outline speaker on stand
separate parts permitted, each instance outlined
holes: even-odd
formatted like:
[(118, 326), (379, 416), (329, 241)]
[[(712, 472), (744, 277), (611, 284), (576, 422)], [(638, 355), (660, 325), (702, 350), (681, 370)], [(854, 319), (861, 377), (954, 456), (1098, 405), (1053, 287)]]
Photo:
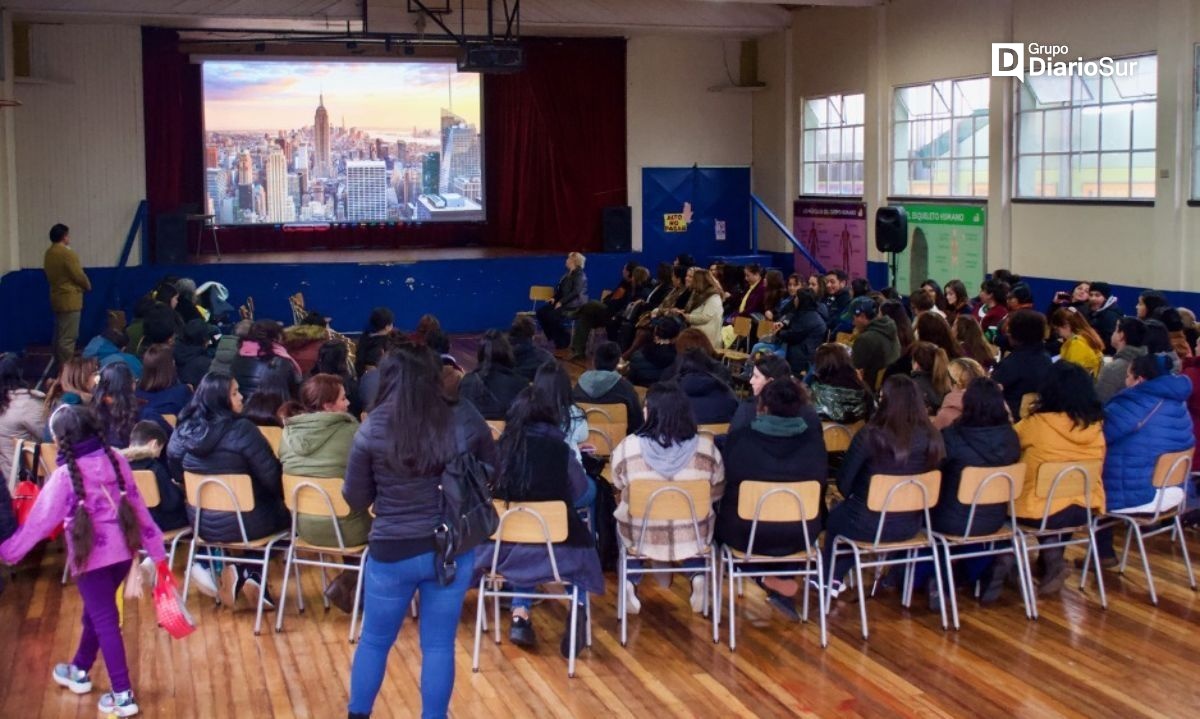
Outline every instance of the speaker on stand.
[(602, 228), (603, 252), (617, 252), (626, 253), (631, 252), (632, 232), (632, 221), (631, 208), (627, 206), (610, 206), (602, 209)]
[(876, 215), (875, 234), (876, 247), (879, 252), (890, 253), (891, 283), (895, 288), (897, 276), (897, 254), (907, 249), (908, 239), (907, 215), (903, 206), (884, 206), (877, 209)]

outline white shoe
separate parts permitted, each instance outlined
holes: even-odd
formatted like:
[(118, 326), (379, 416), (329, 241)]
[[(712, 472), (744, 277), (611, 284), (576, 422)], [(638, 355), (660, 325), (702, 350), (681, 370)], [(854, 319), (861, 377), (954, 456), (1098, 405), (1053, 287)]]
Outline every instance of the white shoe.
[(706, 599), (706, 588), (705, 575), (698, 575), (691, 576), (691, 590), (690, 601), (691, 607), (694, 613), (703, 613)]
[(99, 712), (107, 717), (131, 717), (137, 715), (140, 710), (134, 698), (132, 690), (118, 693), (112, 692), (103, 694), (98, 703)]
[(627, 614), (632, 615), (640, 614), (641, 604), (636, 592), (636, 587), (632, 582), (627, 580), (625, 584), (625, 605)]
[(198, 564), (192, 564), (189, 571), (191, 581), (202, 595), (210, 597), (216, 598), (218, 594), (218, 588), (213, 578), (211, 570)]
[(53, 668), (52, 677), (55, 683), (76, 694), (86, 694), (92, 690), (92, 683), (88, 673), (70, 664), (58, 664)]
[(151, 558), (147, 557), (139, 564), (140, 571), (142, 572), (144, 585), (152, 588), (156, 580), (156, 566), (154, 562)]

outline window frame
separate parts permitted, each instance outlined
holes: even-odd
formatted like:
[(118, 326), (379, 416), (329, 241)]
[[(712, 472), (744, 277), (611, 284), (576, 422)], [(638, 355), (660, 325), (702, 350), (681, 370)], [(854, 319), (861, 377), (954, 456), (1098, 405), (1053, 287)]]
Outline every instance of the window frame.
[[(800, 98), (800, 138), (798, 160), (800, 197), (827, 199), (861, 200), (865, 192), (866, 155), (865, 151), (866, 137), (866, 91), (856, 92), (837, 92), (808, 96)], [(863, 138), (863, 145), (852, 150), (851, 159), (827, 160), (806, 160), (805, 152), (811, 137), (815, 139), (816, 133), (823, 130), (836, 130), (839, 134), (850, 129), (852, 137), (856, 137), (855, 130), (860, 130)], [(819, 169), (824, 166), (838, 166), (843, 172), (848, 167), (851, 172), (851, 192), (820, 192), (815, 187), (810, 190), (806, 185), (806, 169), (811, 166)], [(805, 122), (807, 103), (822, 100), (828, 101), (832, 98), (840, 98), (843, 122), (836, 125), (829, 125), (807, 128)], [(862, 97), (863, 110), (861, 123), (845, 123), (845, 98), (854, 96)], [(861, 167), (863, 175), (861, 181), (853, 178), (855, 166)], [(827, 186), (831, 181), (828, 177), (824, 180)], [(861, 185), (854, 191), (855, 182)]]
[[(991, 105), (991, 84), (994, 79), (988, 73), (963, 76), (939, 78), (893, 86), (889, 111), (888, 154), (885, 161), (888, 181), (889, 198), (906, 198), (915, 201), (935, 200), (939, 201), (975, 203), (986, 202), (991, 192), (990, 176), (992, 159), (990, 152)], [(904, 158), (896, 157), (896, 129), (899, 124), (911, 126), (917, 123), (949, 122), (952, 133), (956, 121), (974, 119), (975, 115), (955, 114), (956, 85), (960, 82), (986, 80), (988, 84), (987, 126), (989, 130), (988, 139), (984, 144), (985, 154), (981, 156), (976, 143), (974, 155), (966, 156), (953, 155), (953, 149), (957, 143), (951, 143), (951, 153), (944, 161), (949, 163), (950, 171), (948, 182), (949, 194), (932, 192), (925, 194), (912, 192), (912, 164), (919, 159), (912, 155), (911, 148)], [(929, 116), (919, 119), (897, 120), (896, 115), (901, 91), (912, 88), (929, 87), (932, 94), (936, 85), (945, 82), (950, 83), (950, 113), (945, 116)], [(972, 194), (953, 194), (956, 172), (954, 163), (969, 160), (972, 164)], [(974, 166), (981, 160), (986, 162), (985, 179), (987, 191), (975, 195), (974, 190), (979, 184)], [(899, 191), (895, 182), (898, 163), (905, 163), (909, 185), (904, 192)]]

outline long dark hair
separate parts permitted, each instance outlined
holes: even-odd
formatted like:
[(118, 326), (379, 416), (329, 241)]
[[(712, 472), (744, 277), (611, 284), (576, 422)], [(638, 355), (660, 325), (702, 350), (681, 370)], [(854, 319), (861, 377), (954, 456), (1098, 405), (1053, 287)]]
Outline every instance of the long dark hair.
[(91, 403), (102, 426), (107, 428), (109, 437), (116, 438), (120, 444), (127, 444), (130, 432), (139, 419), (141, 402), (136, 396), (135, 383), (131, 370), (124, 362), (116, 361), (101, 368), (99, 380), (92, 398)]
[(977, 377), (969, 382), (964, 393), (962, 413), (956, 423), (959, 427), (989, 427), (1011, 424), (1010, 416), (1000, 385), (988, 377)]
[(292, 387), (294, 377), (289, 364), (272, 368), (265, 373), (254, 392), (244, 405), (243, 416), (259, 426), (283, 426), (280, 416), (281, 408), (293, 400), (299, 391)]
[(173, 350), (168, 344), (155, 344), (147, 348), (143, 356), (143, 368), (142, 375), (138, 383), (139, 388), (147, 392), (156, 392), (168, 389), (178, 383), (177, 367), (174, 361)]
[(552, 423), (567, 431), (570, 425), (575, 406), (572, 396), (572, 387), (569, 374), (557, 360), (552, 360), (544, 363), (536, 371), (532, 384), (546, 395), (547, 400), (551, 402), (556, 409), (557, 418)]
[(1084, 429), (1104, 419), (1103, 407), (1095, 388), (1091, 375), (1083, 368), (1073, 363), (1060, 361), (1052, 365), (1038, 390), (1039, 397), (1032, 410), (1034, 414), (1047, 413), (1062, 413), (1070, 417), (1075, 428)]
[(97, 415), (89, 408), (77, 405), (63, 405), (51, 416), (50, 429), (64, 458), (77, 501), (70, 530), (76, 569), (83, 570), (92, 551), (95, 537), (94, 526), (85, 504), (86, 494), (82, 474), (77, 463), (76, 449), (79, 444), (87, 440), (98, 441), (109, 460), (120, 492), (120, 498), (117, 511), (118, 523), (127, 547), (135, 555), (141, 544), (140, 526), (127, 496), (125, 478), (115, 452), (104, 442), (104, 427)]
[(0, 415), (7, 410), (11, 400), (11, 396), (15, 391), (27, 388), (21, 376), (21, 365), (16, 355), (11, 353), (5, 353), (0, 356)]
[(916, 321), (915, 334), (917, 339), (921, 342), (932, 343), (945, 351), (948, 359), (952, 359), (963, 356), (963, 351), (959, 343), (953, 335), (950, 327), (944, 318), (932, 312), (928, 312), (920, 316)]
[(866, 391), (868, 389), (853, 366), (849, 352), (844, 345), (836, 343), (825, 343), (818, 347), (814, 356), (814, 382), (835, 387), (841, 387)]
[(896, 300), (889, 300), (882, 303), (879, 308), (880, 313), (892, 319), (896, 325), (897, 331), (897, 337), (902, 351), (906, 352), (915, 339), (911, 320), (902, 303)]
[(252, 341), (258, 343), (257, 357), (261, 360), (270, 360), (274, 355), (273, 345), (282, 343), (282, 331), (278, 322), (264, 319), (255, 321), (242, 342)]
[(516, 397), (506, 416), (505, 428), (499, 440), (498, 452), (501, 458), (502, 471), (497, 481), (497, 487), (504, 496), (518, 500), (528, 495), (533, 479), (528, 463), (528, 437), (530, 425), (540, 423), (558, 426), (561, 409), (551, 395), (536, 383), (523, 389)]
[(677, 383), (656, 383), (650, 387), (645, 398), (646, 420), (638, 432), (638, 436), (650, 439), (666, 447), (689, 440), (697, 434), (697, 427), (689, 400)]
[(925, 402), (920, 390), (910, 377), (903, 375), (894, 375), (884, 380), (879, 403), (868, 425), (867, 447), (872, 457), (888, 457), (892, 463), (899, 465), (907, 462), (915, 439), (922, 434), (927, 437), (925, 466), (931, 468), (937, 465), (944, 456), (944, 445), (940, 434), (930, 421)]
[(480, 345), (477, 352), (478, 368), (477, 370), (480, 376), (486, 378), (496, 366), (512, 368), (515, 363), (512, 347), (505, 334), (494, 328), (485, 332), (481, 339)]
[(344, 342), (331, 339), (323, 344), (318, 351), (317, 361), (312, 371), (312, 375), (323, 374), (332, 374), (342, 378), (353, 378), (348, 361), (349, 346)]
[(439, 356), (428, 348), (405, 343), (385, 359), (380, 367), (381, 379), (388, 378), (387, 391), (377, 406), (390, 410), (385, 415), (384, 435), (392, 441), (384, 459), (394, 472), (425, 477), (439, 474), (456, 450), (453, 410), (442, 394), (441, 377), (442, 368)]
[(180, 413), (178, 421), (180, 425), (193, 419), (206, 423), (234, 415), (230, 399), (231, 386), (235, 379), (229, 374), (213, 371), (204, 375), (188, 403)]

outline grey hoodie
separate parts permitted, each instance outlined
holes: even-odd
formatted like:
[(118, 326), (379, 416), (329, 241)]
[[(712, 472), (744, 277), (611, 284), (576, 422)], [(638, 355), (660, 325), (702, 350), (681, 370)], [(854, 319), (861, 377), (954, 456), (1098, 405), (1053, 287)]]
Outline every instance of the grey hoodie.
[(1102, 366), (1096, 382), (1096, 391), (1102, 403), (1107, 403), (1112, 397), (1125, 388), (1125, 381), (1129, 367), (1136, 358), (1146, 354), (1146, 348), (1127, 345), (1115, 353), (1112, 360)]
[(672, 477), (688, 467), (699, 445), (699, 436), (697, 435), (685, 441), (667, 446), (663, 446), (653, 439), (646, 437), (641, 438), (642, 455), (649, 466), (656, 472), (664, 477)]
[(591, 397), (601, 397), (608, 393), (622, 378), (620, 374), (614, 371), (588, 370), (581, 375), (578, 381), (579, 386)]

